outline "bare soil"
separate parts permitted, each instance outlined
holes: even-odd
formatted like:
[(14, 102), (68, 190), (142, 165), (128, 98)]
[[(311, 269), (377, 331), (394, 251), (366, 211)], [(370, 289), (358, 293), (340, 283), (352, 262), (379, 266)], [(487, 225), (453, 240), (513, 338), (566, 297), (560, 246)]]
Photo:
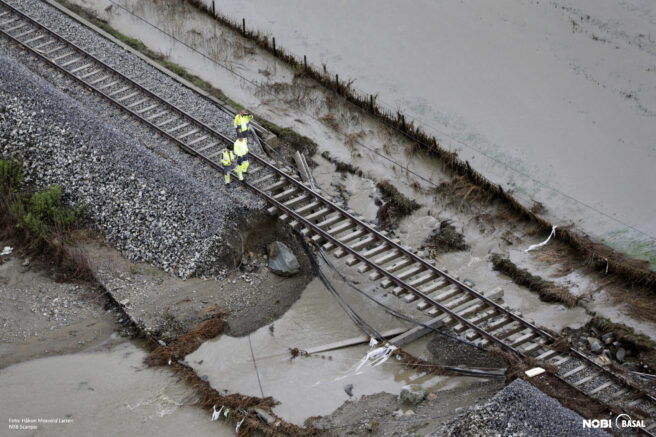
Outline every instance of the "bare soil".
[(116, 319), (116, 313), (111, 309), (105, 309), (106, 300), (97, 288), (86, 283), (64, 282), (56, 282), (57, 270), (53, 266), (38, 260), (33, 261), (16, 254), (0, 257), (0, 325), (0, 369), (21, 362), (41, 357), (78, 352), (98, 345), (107, 339), (114, 331), (121, 330), (121, 326)]
[[(126, 259), (118, 252), (98, 240), (84, 243), (84, 250), (95, 268), (97, 278), (138, 326), (155, 337), (168, 342), (192, 330), (199, 322), (221, 315), (226, 324), (225, 333), (234, 336), (245, 335), (278, 318), (298, 299), (305, 286), (312, 278), (312, 270), (299, 242), (277, 221), (261, 221), (244, 234), (241, 259), (234, 260), (234, 265), (225, 267), (225, 278), (194, 278), (183, 280), (144, 263), (135, 263)], [(284, 241), (296, 255), (301, 266), (301, 273), (289, 278), (277, 276), (267, 269), (266, 244), (276, 240)]]

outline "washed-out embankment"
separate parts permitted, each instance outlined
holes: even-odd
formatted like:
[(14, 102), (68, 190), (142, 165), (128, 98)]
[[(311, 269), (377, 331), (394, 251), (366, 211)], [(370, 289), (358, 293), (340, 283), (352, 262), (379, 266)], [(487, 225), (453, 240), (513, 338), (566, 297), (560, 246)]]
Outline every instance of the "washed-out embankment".
[[(388, 110), (377, 103), (376, 96), (360, 93), (351, 87), (351, 81), (340, 79), (338, 74), (334, 75), (328, 72), (325, 63), (320, 70), (276, 44), (274, 40), (256, 30), (248, 29), (245, 25), (245, 21), (238, 22), (226, 16), (201, 0), (185, 0), (190, 4), (217, 20), (221, 24), (239, 33), (262, 49), (288, 64), (300, 75), (310, 78), (332, 91), (371, 116), (404, 135), (414, 143), (414, 151), (422, 152), (438, 159), (459, 178), (464, 178), (467, 183), (480, 188), (490, 194), (489, 199), (501, 203), (516, 214), (517, 218), (535, 224), (542, 232), (550, 232), (553, 224), (532, 211), (521, 203), (499, 185), (495, 184), (471, 167), (469, 162), (461, 160), (456, 153), (443, 148), (435, 137), (426, 133), (412, 122), (407, 122), (403, 113)], [(632, 284), (644, 286), (656, 293), (656, 272), (652, 271), (647, 262), (631, 258), (572, 229), (557, 228), (555, 238), (566, 244), (586, 259), (588, 266), (607, 275), (614, 275)]]
[[(222, 177), (216, 184), (209, 178), (199, 180), (187, 175), (169, 159), (145, 147), (137, 134), (125, 126), (120, 130), (103, 119), (102, 115), (62, 92), (16, 60), (4, 49), (0, 49), (0, 102), (0, 155), (20, 160), (23, 164), (26, 189), (36, 189), (54, 184), (62, 186), (67, 202), (74, 204), (85, 203), (88, 208), (88, 224), (103, 234), (110, 243), (132, 259), (147, 261), (181, 277), (200, 275), (218, 275), (240, 262), (242, 251), (252, 245), (254, 240), (271, 237), (284, 238), (284, 230), (268, 216), (260, 200), (242, 196), (238, 199), (229, 196), (222, 186)], [(255, 431), (262, 435), (314, 435), (314, 428), (302, 428), (279, 419), (271, 411), (274, 399), (220, 393), (185, 364), (184, 357), (198, 347), (202, 341), (218, 336), (224, 331), (224, 313), (211, 313), (195, 328), (167, 344), (142, 321), (136, 319), (124, 303), (119, 302), (98, 275), (86, 279), (99, 285), (107, 307), (114, 310), (132, 335), (145, 337), (151, 354), (147, 360), (148, 365), (169, 367), (198, 392), (200, 407), (223, 406), (231, 411), (221, 419), (240, 426), (240, 435), (249, 435)], [(253, 415), (253, 407), (263, 410), (275, 419), (275, 427)], [(114, 123), (121, 123), (119, 116), (114, 118)]]

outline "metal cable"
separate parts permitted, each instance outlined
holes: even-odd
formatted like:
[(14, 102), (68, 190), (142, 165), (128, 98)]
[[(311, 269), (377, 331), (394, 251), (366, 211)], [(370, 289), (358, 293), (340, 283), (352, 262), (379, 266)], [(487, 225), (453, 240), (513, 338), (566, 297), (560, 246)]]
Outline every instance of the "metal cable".
[(319, 253), (321, 254), (322, 258), (330, 268), (338, 274), (344, 282), (359, 293), (383, 308), (391, 315), (412, 324), (423, 327), (441, 335), (459, 342), (473, 347), (479, 350), (488, 352), (488, 350), (480, 346), (438, 329), (405, 315), (381, 302), (377, 300), (348, 280), (328, 259), (322, 248), (318, 247)]

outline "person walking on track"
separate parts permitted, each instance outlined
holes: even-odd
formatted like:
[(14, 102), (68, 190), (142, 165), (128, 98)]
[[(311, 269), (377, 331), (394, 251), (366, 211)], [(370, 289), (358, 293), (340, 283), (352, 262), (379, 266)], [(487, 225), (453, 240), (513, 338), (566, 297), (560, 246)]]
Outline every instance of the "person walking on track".
[[(237, 158), (233, 152), (233, 145), (229, 144), (223, 151), (220, 162), (223, 166), (225, 183), (227, 186), (230, 182), (231, 176), (230, 178), (230, 173), (235, 167), (234, 163)], [(239, 177), (242, 173), (238, 173)]]
[(242, 133), (245, 137), (249, 129), (250, 120), (254, 117), (245, 111), (247, 110), (242, 109), (235, 117), (234, 122), (234, 126), (237, 136)]
[(248, 156), (248, 150), (247, 141), (244, 134), (240, 133), (237, 139), (234, 144), (234, 152), (236, 156), (237, 163), (235, 171), (236, 171), (239, 180), (243, 180), (243, 173), (246, 173), (249, 165)]

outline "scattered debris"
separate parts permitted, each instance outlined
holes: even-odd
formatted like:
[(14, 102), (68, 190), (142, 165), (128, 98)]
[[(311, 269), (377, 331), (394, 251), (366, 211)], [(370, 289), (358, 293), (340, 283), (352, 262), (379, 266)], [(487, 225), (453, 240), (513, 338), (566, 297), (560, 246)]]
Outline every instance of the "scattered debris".
[(541, 374), (545, 372), (545, 369), (541, 367), (535, 367), (524, 372), (530, 378)]
[(150, 366), (160, 366), (167, 362), (170, 366), (172, 361), (182, 360), (187, 355), (198, 349), (203, 341), (213, 338), (222, 333), (224, 328), (223, 315), (220, 314), (215, 317), (200, 323), (194, 330), (178, 338), (167, 346), (158, 346), (144, 361)]
[(447, 219), (440, 222), (440, 226), (432, 232), (422, 246), (422, 249), (427, 248), (437, 254), (458, 251), (463, 251), (469, 249), (469, 245), (465, 241), (464, 235), (455, 228), (450, 220)]
[[(383, 346), (373, 349), (363, 358), (355, 369), (356, 374), (366, 363), (370, 362), (370, 366), (375, 367), (382, 364), (387, 361), (394, 351), (398, 349), (396, 346), (391, 345), (388, 343)], [(373, 338), (370, 344), (372, 348), (377, 344)]]
[(5, 246), (3, 250), (0, 254), (0, 256), (6, 256), (11, 254), (13, 250), (13, 248), (9, 246)]
[(516, 284), (527, 287), (530, 290), (538, 293), (541, 301), (561, 303), (570, 308), (576, 305), (578, 298), (565, 289), (557, 286), (555, 283), (545, 280), (538, 276), (533, 275), (526, 270), (520, 268), (510, 260), (498, 254), (492, 254), (490, 258), (492, 262), (494, 270), (499, 271), (511, 277)]
[(301, 350), (295, 347), (296, 348), (289, 348), (290, 354), (292, 358), (292, 359), (298, 357), (298, 356), (305, 357), (309, 356), (309, 354), (307, 351), (303, 350)]
[(540, 243), (529, 246), (524, 252), (528, 253), (528, 252), (539, 248), (544, 246), (549, 242), (551, 238), (555, 236), (557, 226), (553, 224), (551, 232), (546, 240)]
[(420, 208), (420, 204), (414, 200), (410, 199), (403, 194), (388, 180), (377, 183), (377, 187), (381, 192), (384, 202), (377, 212), (377, 217), (382, 227), (387, 227), (393, 224), (401, 218), (410, 214), (414, 211)]
[(354, 388), (353, 384), (347, 384), (344, 388), (345, 393), (350, 397), (354, 396), (353, 395), (353, 388)]

